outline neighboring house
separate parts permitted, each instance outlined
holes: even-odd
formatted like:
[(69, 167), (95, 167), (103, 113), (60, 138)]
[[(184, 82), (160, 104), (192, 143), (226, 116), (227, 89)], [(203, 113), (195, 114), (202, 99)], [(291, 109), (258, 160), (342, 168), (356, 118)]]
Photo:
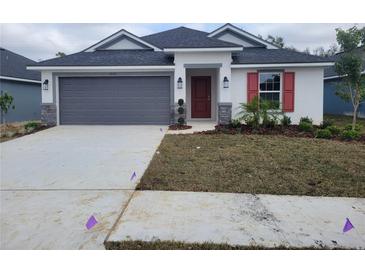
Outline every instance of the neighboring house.
[(176, 122), (178, 100), (183, 98), (186, 103), (186, 118), (188, 122), (192, 120), (208, 120), (224, 124), (235, 118), (239, 111), (239, 105), (257, 96), (277, 102), (294, 123), (298, 123), (301, 117), (310, 116), (316, 124), (323, 120), (323, 69), (331, 64), (328, 59), (278, 48), (274, 45), (230, 24), (227, 24), (210, 33), (182, 27), (140, 37), (125, 30), (121, 30), (80, 52), (63, 57), (42, 61), (27, 68), (42, 71), (42, 120), (52, 124), (167, 124)]
[[(338, 90), (342, 80), (342, 78), (336, 73), (334, 65), (325, 69), (324, 76), (324, 114), (347, 115), (353, 115), (353, 106), (351, 102), (346, 102), (338, 96), (336, 95), (336, 91)], [(365, 104), (361, 104), (358, 111), (358, 117), (365, 117)], [(359, 48), (359, 50), (362, 50), (363, 64), (363, 73), (365, 78), (365, 48)], [(334, 61), (341, 56), (341, 53), (334, 56)]]
[[(13, 96), (15, 109), (10, 109), (5, 117), (6, 122), (14, 122), (30, 120), (40, 120), (41, 108), (41, 76), (40, 72), (27, 70), (25, 66), (35, 64), (36, 62), (25, 57), (0, 47), (0, 89), (2, 95), (5, 92)], [(1, 121), (3, 121), (3, 117), (1, 117)]]

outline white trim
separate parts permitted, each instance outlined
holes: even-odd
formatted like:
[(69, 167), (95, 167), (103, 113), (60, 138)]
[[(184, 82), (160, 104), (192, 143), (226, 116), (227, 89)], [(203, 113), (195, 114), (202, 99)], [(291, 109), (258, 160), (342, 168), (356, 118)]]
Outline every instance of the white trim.
[(56, 97), (54, 101), (56, 105), (57, 117), (57, 126), (61, 125), (60, 124), (60, 115), (59, 98), (59, 76), (55, 76), (54, 79), (55, 77), (55, 95)]
[(161, 51), (161, 49), (141, 39), (135, 35), (123, 29), (116, 33), (97, 43), (82, 51), (87, 52), (91, 52), (95, 50), (97, 48), (119, 37), (120, 36), (124, 35), (140, 43), (145, 45), (150, 48), (154, 49), (156, 51)]
[(163, 51), (166, 52), (219, 52), (236, 51), (242, 51), (243, 49), (243, 47), (227, 47), (225, 48), (164, 48)]
[(232, 69), (237, 68), (272, 68), (291, 67), (325, 67), (334, 65), (334, 63), (332, 62), (328, 62), (326, 63), (289, 63), (269, 64), (232, 64), (231, 67)]
[(78, 71), (76, 72), (83, 71), (137, 71), (141, 70), (154, 71), (161, 71), (174, 70), (176, 66), (28, 66), (27, 69), (32, 70), (39, 70), (43, 71), (47, 70), (54, 71)]
[(40, 85), (41, 81), (35, 80), (26, 79), (22, 78), (10, 77), (4, 76), (0, 76), (0, 79), (8, 80), (17, 81), (26, 82), (35, 83), (39, 83)]
[[(324, 80), (327, 80), (341, 78), (345, 76), (346, 75), (342, 75), (340, 76), (336, 75), (334, 76), (324, 77)], [(365, 70), (361, 72), (361, 75), (364, 75), (365, 74)]]
[(213, 37), (222, 32), (223, 32), (228, 29), (232, 31), (257, 42), (271, 48), (276, 48), (278, 49), (279, 47), (270, 43), (265, 41), (265, 40), (259, 38), (254, 35), (242, 30), (239, 28), (235, 26), (228, 24), (226, 24), (226, 25), (217, 29), (209, 34), (208, 37)]

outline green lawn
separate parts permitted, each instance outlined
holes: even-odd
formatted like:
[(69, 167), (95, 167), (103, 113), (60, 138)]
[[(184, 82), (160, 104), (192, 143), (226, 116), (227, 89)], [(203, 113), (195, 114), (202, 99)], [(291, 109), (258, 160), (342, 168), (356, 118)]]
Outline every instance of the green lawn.
[[(331, 115), (328, 114), (324, 115), (324, 120), (329, 120), (333, 122), (333, 124), (341, 128), (349, 124), (352, 124), (352, 116), (336, 115)], [(361, 130), (362, 134), (365, 134), (365, 119), (363, 118), (357, 118), (357, 123), (361, 126)]]
[(195, 135), (166, 135), (141, 180), (137, 188), (141, 190), (201, 191), (206, 192), (258, 193), (265, 194), (327, 196), (365, 197), (365, 144), (357, 142), (344, 142), (323, 140), (307, 138), (293, 138), (280, 136), (215, 134), (211, 135)]

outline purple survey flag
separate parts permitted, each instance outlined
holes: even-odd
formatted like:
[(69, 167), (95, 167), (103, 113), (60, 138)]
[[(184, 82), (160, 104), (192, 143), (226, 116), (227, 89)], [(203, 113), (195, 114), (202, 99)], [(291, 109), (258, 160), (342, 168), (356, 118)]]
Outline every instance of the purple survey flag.
[(86, 224), (86, 228), (89, 230), (93, 227), (98, 223), (94, 216), (92, 215), (88, 220)]
[(353, 224), (352, 224), (348, 218), (346, 218), (346, 220), (345, 224), (343, 228), (343, 233), (344, 233), (354, 228)]
[(135, 172), (134, 171), (130, 179), (131, 181), (135, 179), (137, 176)]
[(163, 130), (164, 129), (160, 128), (160, 131), (163, 132)]

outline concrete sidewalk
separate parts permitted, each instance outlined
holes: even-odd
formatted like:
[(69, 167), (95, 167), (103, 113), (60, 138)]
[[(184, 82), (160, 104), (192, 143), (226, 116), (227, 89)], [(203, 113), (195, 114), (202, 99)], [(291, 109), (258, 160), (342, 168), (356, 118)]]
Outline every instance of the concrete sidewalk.
[[(226, 243), (234, 245), (261, 245), (267, 247), (272, 247), (282, 245), (294, 247), (365, 248), (365, 199), (320, 197), (288, 196), (262, 195), (219, 193), (137, 191), (134, 195), (125, 212), (107, 241), (136, 240), (172, 240), (190, 242), (205, 242)], [(355, 228), (346, 233), (342, 232), (346, 216), (350, 219)]]

